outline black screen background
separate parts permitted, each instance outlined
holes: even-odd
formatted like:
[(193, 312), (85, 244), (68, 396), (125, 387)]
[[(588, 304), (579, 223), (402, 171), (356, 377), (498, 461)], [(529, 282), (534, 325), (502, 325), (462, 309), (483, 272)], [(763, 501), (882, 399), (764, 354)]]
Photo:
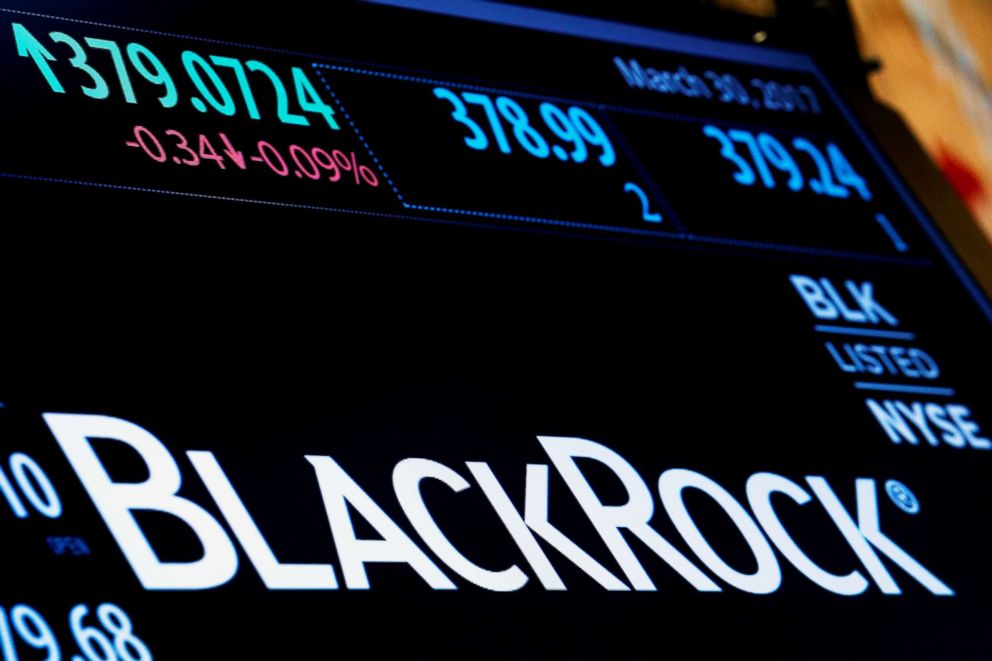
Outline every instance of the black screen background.
[[(987, 420), (988, 327), (972, 301), (940, 259), (925, 268), (501, 227), (440, 225), (2, 179), (9, 237), (0, 250), (7, 275), (0, 448), (29, 452), (50, 472), (67, 510), (59, 520), (3, 518), (3, 600), (34, 605), (69, 642), (63, 615), (73, 603), (111, 601), (124, 607), (157, 658), (281, 657), (320, 653), (493, 657), (654, 657), (667, 653), (705, 656), (986, 658), (992, 646), (986, 611), (991, 584), (987, 455), (962, 449), (892, 446), (826, 353), (788, 274), (872, 281), (933, 356), (981, 423)], [(654, 492), (658, 473), (673, 466), (698, 469), (743, 499), (743, 484), (753, 472), (826, 476), (849, 509), (853, 507), (853, 479), (894, 477), (915, 489), (924, 509), (915, 519), (899, 512), (879, 493), (882, 528), (957, 592), (953, 599), (936, 598), (893, 567), (904, 596), (882, 596), (874, 585), (861, 597), (837, 597), (813, 585), (781, 559), (784, 585), (774, 595), (698, 594), (635, 539), (631, 545), (659, 588), (657, 593), (606, 593), (552, 550), (547, 553), (570, 589), (556, 595), (532, 582), (517, 594), (490, 594), (453, 576), (458, 592), (433, 592), (406, 566), (370, 566), (371, 592), (267, 592), (245, 556), (231, 584), (203, 593), (152, 593), (140, 586), (39, 417), (45, 411), (100, 413), (130, 419), (158, 436), (177, 457), (185, 479), (182, 493), (220, 517), (182, 453), (189, 448), (213, 450), (282, 560), (338, 564), (307, 454), (330, 454), (409, 532), (389, 483), (394, 462), (413, 456), (432, 458), (467, 476), (461, 461), (488, 461), (517, 505), (522, 505), (524, 464), (546, 462), (536, 435), (581, 436), (614, 448), (635, 465)], [(477, 76), (526, 70), (530, 52), (475, 53), (439, 17), (394, 24), (348, 8), (319, 35), (303, 14), (267, 21), (206, 10), (160, 13), (145, 6), (75, 7), (70, 15), (405, 64), (416, 48), (415, 63)], [(484, 567), (527, 566), (477, 489), (454, 495), (440, 487), (427, 491), (427, 503), (458, 547)], [(813, 505), (781, 513), (797, 540), (810, 539), (823, 566), (843, 574), (858, 566), (824, 514)], [(551, 519), (611, 570), (619, 572), (560, 478), (552, 472)], [(689, 500), (703, 530), (739, 570), (754, 564), (739, 536), (710, 502)], [(53, 557), (44, 546), (46, 535), (84, 536), (94, 553), (82, 558)], [(196, 552), (167, 521), (148, 520), (149, 536), (182, 558)], [(691, 557), (659, 503), (652, 526)], [(589, 466), (605, 500), (622, 497), (615, 483)], [(77, 108), (64, 116), (85, 131), (88, 116)], [(413, 28), (436, 23), (443, 39)], [(122, 474), (138, 469), (119, 457)]]

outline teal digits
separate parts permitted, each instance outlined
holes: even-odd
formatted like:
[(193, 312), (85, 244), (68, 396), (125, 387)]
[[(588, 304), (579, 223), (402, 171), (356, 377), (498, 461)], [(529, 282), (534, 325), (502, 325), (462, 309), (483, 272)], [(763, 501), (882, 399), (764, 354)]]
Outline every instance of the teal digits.
[(93, 83), (91, 87), (83, 86), (82, 91), (89, 97), (100, 100), (109, 98), (109, 87), (103, 77), (92, 67), (87, 62), (87, 56), (80, 43), (70, 36), (61, 32), (51, 32), (49, 36), (53, 42), (66, 44), (72, 51), (72, 56), (69, 60), (70, 64), (88, 76)]
[[(100, 101), (115, 97), (118, 89), (121, 98), (128, 104), (140, 104), (149, 84), (159, 88), (157, 99), (163, 109), (179, 106), (181, 80), (170, 73), (169, 68), (151, 49), (139, 43), (122, 44), (116, 41), (89, 37), (77, 38), (64, 32), (54, 31), (48, 34), (49, 42), (67, 47), (68, 53), (53, 52), (20, 23), (11, 23), (17, 55), (31, 60), (54, 94), (65, 94), (67, 90), (54, 71), (51, 63), (64, 59), (84, 76), (79, 90), (89, 97)], [(237, 117), (242, 106), (251, 120), (262, 120), (265, 114), (256, 99), (265, 88), (262, 78), (268, 79), (274, 93), (276, 119), (286, 125), (311, 126), (305, 115), (293, 112), (287, 86), (280, 74), (264, 63), (254, 60), (243, 62), (237, 58), (219, 55), (204, 56), (189, 50), (182, 52), (180, 69), (197, 92), (187, 100), (196, 110), (204, 113), (212, 111), (228, 117)], [(293, 67), (288, 71), (296, 97), (295, 104), (302, 112), (321, 115), (331, 130), (339, 130), (334, 108), (324, 99), (303, 68)], [(114, 75), (107, 77), (98, 68), (114, 68)], [(107, 57), (96, 51), (106, 51)]]
[(497, 97), (496, 105), (502, 115), (511, 124), (515, 138), (530, 154), (538, 158), (546, 158), (550, 153), (550, 148), (544, 139), (530, 124), (526, 111), (515, 101), (507, 97)]
[[(840, 148), (835, 143), (827, 143), (825, 151), (804, 137), (793, 138), (790, 149), (768, 132), (755, 133), (741, 129), (733, 129), (726, 131), (712, 125), (705, 125), (702, 134), (718, 141), (720, 145), (720, 155), (736, 167), (733, 177), (740, 185), (753, 186), (759, 179), (766, 189), (775, 189), (777, 185), (773, 169), (788, 176), (786, 184), (790, 191), (799, 192), (807, 189), (816, 195), (823, 195), (839, 199), (850, 199), (850, 189), (855, 190), (864, 202), (873, 198), (865, 179), (857, 173)], [(815, 172), (812, 176), (804, 175), (802, 167), (794, 153), (803, 154)], [(746, 156), (738, 152), (737, 145), (743, 145), (746, 149)]]
[[(490, 135), (500, 153), (509, 154), (514, 151), (507, 132), (512, 133), (513, 141), (527, 153), (536, 158), (546, 159), (553, 154), (558, 161), (580, 163), (587, 162), (591, 146), (600, 148), (599, 163), (608, 168), (616, 163), (616, 153), (608, 136), (597, 120), (585, 109), (577, 106), (569, 107), (566, 111), (549, 102), (541, 103), (538, 109), (543, 125), (533, 124), (526, 108), (517, 101), (507, 96), (499, 96), (494, 99), (490, 95), (474, 92), (457, 93), (444, 87), (436, 87), (433, 91), (435, 96), (450, 103), (452, 107), (451, 117), (469, 130), (470, 134), (464, 139), (467, 146), (478, 151), (486, 151), (490, 144)], [(489, 132), (469, 115), (469, 106), (483, 108)], [(541, 130), (546, 128), (552, 135), (548, 137)]]
[(292, 70), (292, 75), (299, 105), (303, 111), (322, 115), (331, 130), (338, 130), (339, 126), (334, 117), (334, 109), (323, 101), (302, 69), (295, 66)]
[(276, 95), (277, 115), (282, 123), (293, 125), (308, 126), (309, 122), (306, 117), (296, 114), (290, 112), (288, 96), (286, 89), (277, 73), (264, 63), (254, 60), (246, 62), (246, 66), (249, 71), (261, 73), (266, 76), (273, 86)]
[(446, 88), (436, 87), (433, 94), (438, 98), (449, 102), (452, 106), (452, 118), (467, 128), (472, 135), (465, 137), (465, 144), (475, 150), (486, 150), (490, 142), (481, 127), (468, 116), (467, 108), (461, 98)]

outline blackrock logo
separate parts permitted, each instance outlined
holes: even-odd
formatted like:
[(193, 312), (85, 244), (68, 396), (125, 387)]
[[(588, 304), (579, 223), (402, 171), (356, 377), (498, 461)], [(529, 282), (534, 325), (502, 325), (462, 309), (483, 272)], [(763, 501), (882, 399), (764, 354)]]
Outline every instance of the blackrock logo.
[[(750, 594), (774, 594), (782, 584), (781, 562), (788, 562), (813, 583), (832, 594), (851, 596), (863, 594), (873, 583), (883, 594), (900, 595), (902, 590), (883, 562), (883, 557), (935, 595), (954, 596), (954, 591), (881, 530), (876, 480), (868, 478), (854, 480), (855, 512), (847, 510), (826, 478), (815, 474), (796, 480), (770, 472), (754, 473), (746, 481), (746, 503), (716, 482), (695, 470), (673, 467), (659, 474), (654, 491), (629, 462), (605, 445), (582, 438), (541, 436), (537, 438), (551, 464), (526, 464), (524, 506), (518, 508), (487, 463), (470, 461), (457, 469), (426, 458), (404, 458), (393, 467), (392, 484), (403, 515), (420, 540), (413, 539), (331, 456), (307, 455), (327, 516), (345, 588), (353, 591), (371, 588), (365, 566), (374, 563), (404, 563), (434, 590), (457, 590), (452, 573), (480, 588), (500, 592), (516, 591), (535, 579), (548, 591), (568, 589), (545, 550), (550, 547), (608, 591), (655, 591), (657, 587), (626, 540), (635, 537), (699, 592), (720, 592), (727, 586)], [(149, 590), (195, 590), (219, 587), (235, 577), (239, 564), (236, 540), (269, 590), (339, 590), (339, 570), (332, 564), (292, 564), (279, 561), (213, 453), (206, 451), (185, 452), (228, 527), (191, 499), (177, 495), (183, 482), (179, 465), (165, 445), (145, 429), (129, 421), (108, 416), (48, 413), (43, 417), (142, 585)], [(432, 480), (456, 493), (479, 488), (514, 544), (527, 564), (495, 569), (479, 566), (451, 542), (426, 505), (421, 486)], [(803, 507), (817, 501), (851, 552), (851, 572), (839, 575), (825, 569), (790, 534), (774, 507), (784, 497)], [(551, 465), (558, 472), (623, 573), (617, 576), (550, 521), (548, 491)], [(694, 490), (711, 499), (730, 519), (754, 556), (755, 572), (746, 574), (729, 565), (696, 525), (685, 496)], [(162, 562), (134, 517), (138, 512), (156, 512), (173, 517), (198, 537), (203, 555), (189, 562)], [(144, 462), (149, 477), (141, 482), (120, 482), (112, 480), (92, 445), (97, 438), (127, 444)], [(597, 462), (613, 474), (626, 492), (621, 504), (603, 504), (578, 462)], [(656, 506), (655, 495), (694, 558), (686, 555), (650, 525)], [(377, 538), (357, 537), (352, 516), (361, 516)]]

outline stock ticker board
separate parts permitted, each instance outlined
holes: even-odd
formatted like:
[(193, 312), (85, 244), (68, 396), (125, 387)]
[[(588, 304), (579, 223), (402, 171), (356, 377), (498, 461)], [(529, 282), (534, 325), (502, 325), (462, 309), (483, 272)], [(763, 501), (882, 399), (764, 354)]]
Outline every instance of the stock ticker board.
[(641, 658), (762, 654), (768, 658), (988, 658), (992, 652), (990, 302), (817, 65), (806, 55), (507, 5), (386, 0), (252, 22), (190, 5), (14, 2), (0, 11), (0, 189), (5, 203), (5, 309), (0, 419), (0, 656), (5, 660), (128, 661), (332, 656)]

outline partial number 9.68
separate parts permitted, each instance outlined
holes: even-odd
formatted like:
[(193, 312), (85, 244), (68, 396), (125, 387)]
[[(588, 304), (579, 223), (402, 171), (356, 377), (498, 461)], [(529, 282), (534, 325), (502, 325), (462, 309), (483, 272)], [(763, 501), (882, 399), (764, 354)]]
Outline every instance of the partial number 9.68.
[[(25, 647), (46, 652), (45, 661), (60, 661), (64, 658), (70, 661), (152, 661), (152, 653), (144, 642), (134, 634), (131, 620), (125, 611), (114, 604), (104, 603), (97, 607), (92, 618), (89, 607), (83, 604), (77, 605), (71, 609), (68, 619), (69, 629), (79, 654), (69, 647), (64, 652), (53, 629), (39, 612), (30, 606), (23, 604), (14, 605), (9, 611), (0, 606), (0, 651), (3, 661), (19, 661), (19, 654)], [(97, 624), (87, 624), (93, 618)]]
[[(856, 172), (840, 148), (835, 143), (829, 143), (822, 149), (804, 137), (793, 138), (789, 148), (771, 134), (764, 132), (756, 133), (741, 129), (724, 130), (711, 124), (703, 127), (703, 135), (718, 141), (721, 150), (719, 154), (736, 167), (733, 177), (736, 182), (745, 186), (752, 186), (759, 182), (767, 189), (777, 189), (776, 171), (786, 176), (785, 186), (791, 191), (796, 192), (809, 188), (814, 194), (843, 199), (849, 198), (852, 189), (865, 201), (871, 201), (873, 196), (864, 178)], [(805, 176), (797, 154), (802, 154), (815, 171), (813, 176)]]
[[(582, 107), (574, 106), (564, 109), (545, 101), (539, 105), (540, 123), (533, 123), (526, 110), (515, 100), (505, 96), (492, 97), (485, 94), (470, 92), (458, 93), (443, 87), (436, 87), (433, 95), (451, 105), (451, 117), (470, 133), (464, 139), (466, 146), (484, 152), (493, 144), (504, 154), (510, 154), (516, 145), (534, 157), (545, 159), (551, 156), (562, 162), (584, 163), (594, 155), (602, 166), (609, 167), (616, 163), (616, 153), (607, 134), (594, 117)], [(471, 116), (470, 107), (477, 108), (485, 115), (486, 128)]]

